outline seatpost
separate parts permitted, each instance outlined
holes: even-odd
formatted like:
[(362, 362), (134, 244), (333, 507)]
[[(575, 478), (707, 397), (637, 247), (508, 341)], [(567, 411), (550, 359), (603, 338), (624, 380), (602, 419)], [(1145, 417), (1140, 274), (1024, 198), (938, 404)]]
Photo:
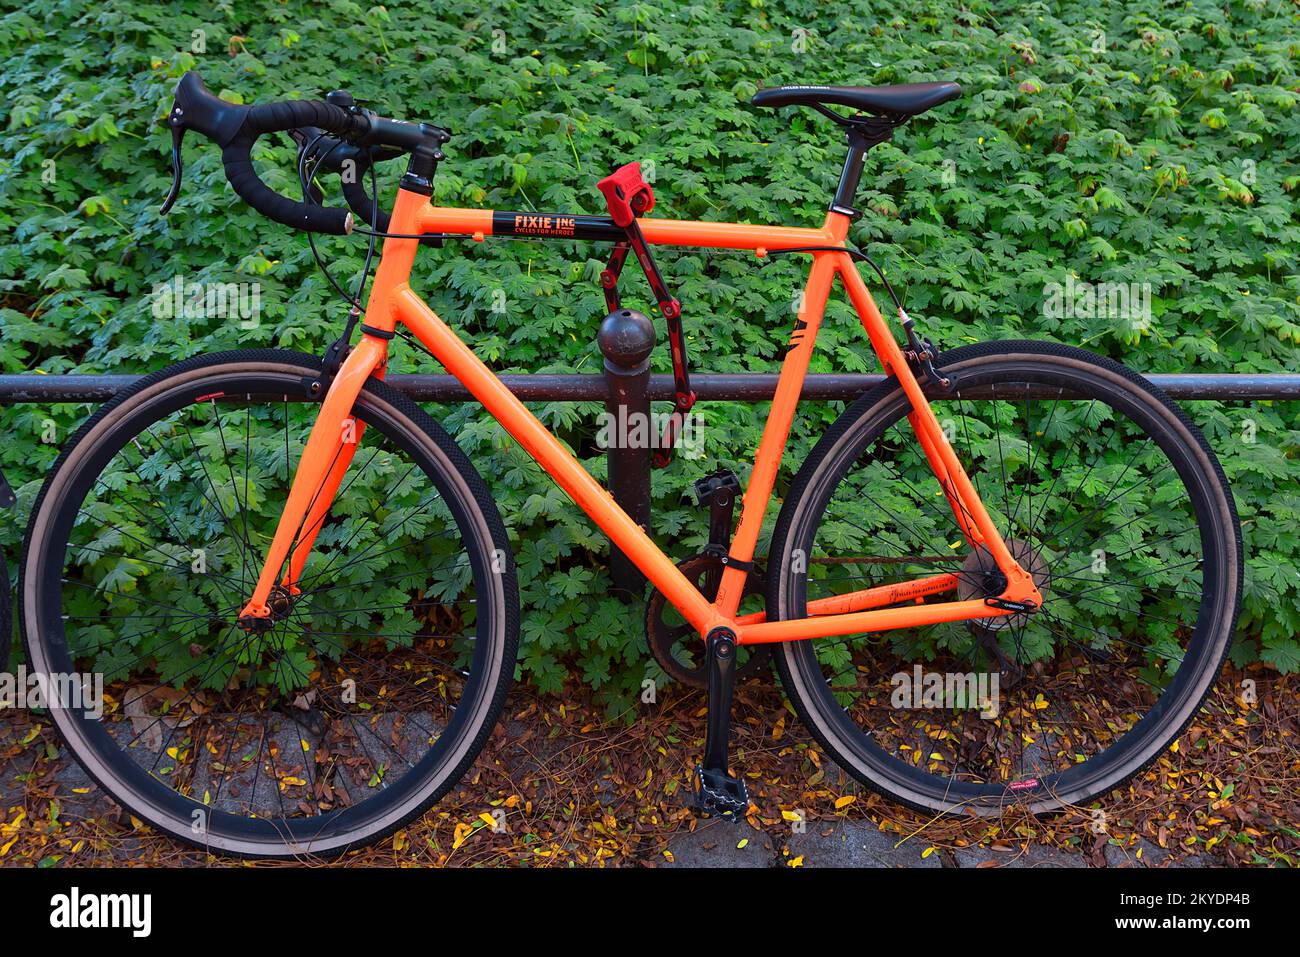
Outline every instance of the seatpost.
[(855, 221), (863, 214), (853, 206), (860, 181), (867, 150), (891, 138), (893, 129), (904, 120), (885, 116), (865, 116), (846, 121), (849, 150), (830, 210), (846, 215)]

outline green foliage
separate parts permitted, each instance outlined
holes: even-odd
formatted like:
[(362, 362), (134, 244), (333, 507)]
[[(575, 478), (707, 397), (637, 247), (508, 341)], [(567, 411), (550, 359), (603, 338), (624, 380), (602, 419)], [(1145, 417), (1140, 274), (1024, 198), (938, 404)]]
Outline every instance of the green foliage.
[[(828, 3), (815, 0), (594, 5), (564, 0), (367, 7), (347, 0), (96, 5), (41, 0), (0, 15), (0, 89), (9, 114), (0, 121), (0, 363), (4, 372), (144, 372), (197, 352), (268, 344), (320, 352), (344, 317), (301, 237), (257, 217), (226, 186), (217, 148), (188, 145), (186, 191), (169, 221), (156, 214), (169, 180), (166, 134), (156, 126), (183, 71), (198, 68), (213, 91), (247, 102), (349, 89), (386, 115), (432, 120), (457, 131), (435, 186), (438, 203), (503, 209), (599, 211), (595, 180), (626, 159), (654, 160), (658, 216), (796, 224), (820, 223), (844, 154), (841, 136), (813, 112), (753, 110), (747, 100), (759, 85), (787, 82), (861, 84), (956, 78), (966, 95), (909, 126), (869, 157), (853, 239), (881, 262), (926, 331), (947, 346), (1008, 335), (1056, 339), (1112, 355), (1142, 371), (1295, 371), (1300, 340), (1300, 279), (1291, 148), (1299, 138), (1296, 5), (1239, 0), (1002, 3), (937, 1)], [(525, 614), (523, 674), (541, 688), (556, 688), (570, 662), (613, 702), (631, 693), (645, 670), (639, 616), (610, 596), (605, 540), (475, 405), (435, 409), (494, 486), (518, 553)], [(598, 371), (593, 335), (604, 308), (595, 280), (604, 250), (581, 244), (487, 242), (422, 253), (413, 283), (498, 371)], [(1300, 668), (1300, 497), (1296, 406), (1200, 403), (1190, 409), (1220, 456), (1238, 498), (1250, 564), (1237, 660)], [(761, 265), (743, 255), (666, 251), (661, 261), (682, 299), (696, 368), (720, 372), (773, 370), (802, 280), (795, 261)], [(722, 464), (746, 473), (766, 407), (705, 405), (707, 452), (655, 475), (655, 527), (670, 552), (685, 557), (704, 543), (705, 521), (683, 497), (692, 479)], [(7, 409), (0, 460), (28, 509), (59, 446), (88, 410), (24, 405)], [(261, 325), (247, 330), (234, 321), (152, 315), (149, 292), (180, 274), (190, 281), (261, 283)], [(1151, 284), (1151, 324), (1043, 310), (1046, 286), (1081, 281)], [(812, 371), (875, 371), (875, 361), (846, 302), (832, 301)], [(534, 408), (603, 477), (594, 408), (553, 404)], [(777, 493), (838, 408), (809, 403), (800, 414)], [(293, 193), (292, 146), (262, 142), (254, 157), (272, 186)], [(356, 276), (364, 249), (358, 241), (323, 240), (337, 277)], [(397, 343), (392, 370), (428, 369), (422, 356)], [(0, 541), (15, 554), (19, 523), (4, 521)]]

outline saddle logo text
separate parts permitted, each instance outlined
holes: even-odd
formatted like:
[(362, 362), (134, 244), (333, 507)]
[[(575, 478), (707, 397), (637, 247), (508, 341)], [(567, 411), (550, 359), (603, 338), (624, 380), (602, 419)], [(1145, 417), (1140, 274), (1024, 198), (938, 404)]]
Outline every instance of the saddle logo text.
[(65, 929), (92, 928), (129, 928), (135, 938), (149, 937), (151, 930), (151, 894), (82, 894), (75, 885), (68, 894), (55, 894), (51, 899), (50, 925), (54, 928)]

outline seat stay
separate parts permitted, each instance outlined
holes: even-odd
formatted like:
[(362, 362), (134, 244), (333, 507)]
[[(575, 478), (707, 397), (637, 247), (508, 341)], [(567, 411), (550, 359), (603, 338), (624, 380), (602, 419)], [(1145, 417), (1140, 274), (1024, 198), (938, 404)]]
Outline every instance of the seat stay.
[(883, 366), (885, 374), (895, 376), (912, 406), (908, 419), (936, 478), (949, 500), (960, 528), (978, 537), (979, 544), (986, 548), (1009, 582), (1003, 598), (1018, 602), (1028, 601), (1038, 606), (1043, 600), (1031, 576), (1013, 557), (936, 417), (920, 384), (885, 322), (863, 280), (848, 256), (841, 253), (839, 274), (851, 301)]

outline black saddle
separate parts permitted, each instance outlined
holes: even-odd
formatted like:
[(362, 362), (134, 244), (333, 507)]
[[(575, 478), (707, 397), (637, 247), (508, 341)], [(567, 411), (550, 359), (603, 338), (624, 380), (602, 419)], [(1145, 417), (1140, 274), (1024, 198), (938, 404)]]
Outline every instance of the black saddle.
[(956, 82), (931, 82), (873, 87), (795, 85), (759, 90), (752, 99), (752, 105), (765, 107), (808, 106), (836, 115), (826, 109), (827, 104), (848, 107), (858, 111), (901, 121), (917, 115), (960, 96), (961, 88)]

